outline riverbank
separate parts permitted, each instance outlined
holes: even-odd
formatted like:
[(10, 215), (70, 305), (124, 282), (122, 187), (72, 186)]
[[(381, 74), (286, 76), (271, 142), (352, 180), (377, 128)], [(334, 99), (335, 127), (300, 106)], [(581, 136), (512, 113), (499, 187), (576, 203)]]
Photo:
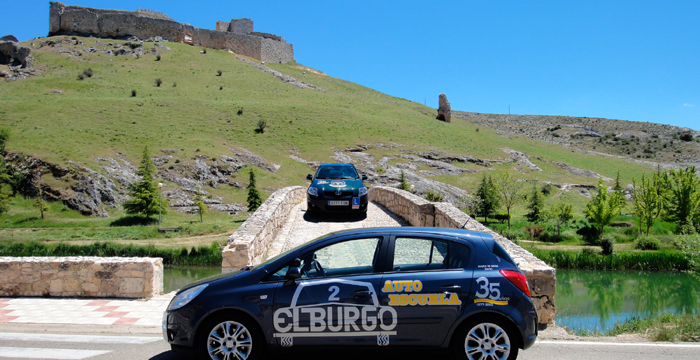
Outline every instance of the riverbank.
[(686, 255), (680, 252), (668, 252), (654, 251), (644, 252), (642, 251), (616, 252), (611, 255), (604, 255), (594, 250), (586, 249), (578, 251), (549, 250), (534, 248), (525, 248), (549, 265), (558, 269), (615, 270), (651, 270), (658, 271), (662, 270), (675, 271), (683, 271), (692, 269)]

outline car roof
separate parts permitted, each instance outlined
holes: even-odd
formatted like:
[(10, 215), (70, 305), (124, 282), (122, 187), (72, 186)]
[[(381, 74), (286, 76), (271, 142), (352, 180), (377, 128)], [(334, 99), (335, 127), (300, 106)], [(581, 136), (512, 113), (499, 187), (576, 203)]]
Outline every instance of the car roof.
[(466, 229), (446, 228), (424, 227), (415, 227), (407, 226), (405, 227), (384, 227), (366, 228), (347, 230), (342, 230), (328, 234), (312, 242), (321, 241), (336, 236), (350, 236), (366, 234), (383, 233), (389, 233), (407, 235), (417, 235), (424, 234), (448, 236), (453, 236), (468, 241), (472, 241), (481, 240), (486, 247), (493, 252), (493, 238), (490, 234), (467, 230)]
[(326, 164), (322, 164), (318, 167), (333, 166), (343, 166), (354, 167), (354, 165), (353, 164), (343, 163), (324, 163)]

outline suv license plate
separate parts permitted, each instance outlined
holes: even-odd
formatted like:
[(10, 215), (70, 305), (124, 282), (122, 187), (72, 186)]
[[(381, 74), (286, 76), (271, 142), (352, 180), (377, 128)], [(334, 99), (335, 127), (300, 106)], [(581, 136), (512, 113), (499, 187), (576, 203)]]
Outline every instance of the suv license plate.
[(349, 201), (345, 200), (346, 201), (328, 201), (328, 205), (331, 206), (347, 206), (349, 205)]

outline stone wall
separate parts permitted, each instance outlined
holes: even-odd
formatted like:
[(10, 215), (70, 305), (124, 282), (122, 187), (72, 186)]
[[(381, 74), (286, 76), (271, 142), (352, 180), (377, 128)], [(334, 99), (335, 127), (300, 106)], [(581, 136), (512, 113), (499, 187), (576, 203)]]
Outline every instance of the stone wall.
[(149, 298), (163, 293), (163, 263), (161, 258), (126, 258), (112, 257), (108, 258), (92, 257), (0, 257), (0, 296), (41, 296), (64, 297), (103, 297), (126, 298)]
[[(139, 12), (116, 10), (107, 10), (65, 5), (59, 2), (50, 2), (49, 36), (58, 35), (81, 35), (114, 38), (122, 38), (132, 36), (136, 36), (143, 39), (160, 36), (170, 41), (190, 44), (219, 50), (228, 49), (240, 54), (263, 61), (284, 63), (290, 61), (294, 61), (293, 46), (282, 39), (276, 40), (269, 37), (258, 36), (253, 33), (240, 33), (240, 31), (252, 30), (252, 22), (248, 19), (236, 19), (236, 26), (243, 30), (234, 29), (237, 33), (229, 32), (230, 25), (225, 31), (220, 31), (196, 28), (190, 25), (184, 24), (165, 18), (154, 16), (147, 12)], [(224, 24), (216, 23), (217, 30), (223, 29)]]
[(370, 195), (370, 200), (382, 205), (414, 226), (428, 227), (461, 228), (490, 234), (510, 255), (527, 278), (531, 293), (531, 298), (538, 313), (538, 319), (541, 324), (550, 324), (554, 322), (555, 312), (554, 298), (556, 283), (556, 270), (549, 266), (529, 252), (506, 238), (493, 231), (450, 204), (446, 203), (432, 203), (422, 198), (408, 192), (394, 188), (380, 186), (371, 188)]
[(304, 201), (306, 194), (306, 187), (293, 186), (281, 189), (272, 194), (228, 239), (228, 245), (223, 249), (222, 272), (230, 272), (250, 264), (258, 264), (262, 262), (271, 242), (285, 223), (289, 214), (294, 206)]

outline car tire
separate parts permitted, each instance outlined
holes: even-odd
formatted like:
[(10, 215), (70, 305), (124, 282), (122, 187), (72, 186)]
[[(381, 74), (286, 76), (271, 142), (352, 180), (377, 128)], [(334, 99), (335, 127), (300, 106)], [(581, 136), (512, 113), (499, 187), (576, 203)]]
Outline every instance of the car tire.
[[(252, 360), (261, 359), (265, 348), (265, 339), (255, 323), (247, 317), (232, 313), (228, 313), (205, 321), (200, 328), (196, 344), (196, 352), (197, 358), (204, 360), (213, 360), (236, 359)], [(238, 353), (238, 357), (235, 356), (234, 352)], [(225, 354), (231, 354), (228, 358)]]
[(450, 345), (453, 354), (456, 359), (463, 360), (484, 360), (488, 359), (509, 360), (515, 360), (518, 355), (517, 330), (509, 323), (498, 318), (481, 317), (473, 320), (469, 320), (460, 327), (453, 337)]

